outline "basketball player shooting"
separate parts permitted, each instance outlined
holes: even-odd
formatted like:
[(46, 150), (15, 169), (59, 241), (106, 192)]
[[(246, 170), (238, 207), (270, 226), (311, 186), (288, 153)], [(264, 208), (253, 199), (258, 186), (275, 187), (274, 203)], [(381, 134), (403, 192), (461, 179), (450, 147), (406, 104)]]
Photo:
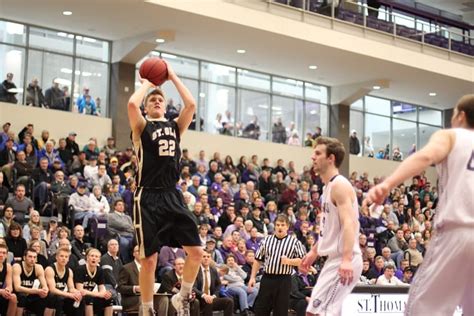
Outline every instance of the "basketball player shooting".
[(318, 256), (328, 256), (311, 296), (307, 309), (307, 315), (325, 315), (332, 316), (341, 314), (342, 304), (346, 296), (350, 294), (360, 277), (362, 270), (362, 257), (358, 242), (359, 228), (358, 215), (358, 204), (355, 191), (349, 181), (339, 173), (338, 169), (345, 157), (345, 149), (340, 141), (334, 138), (318, 137), (316, 143), (312, 157), (314, 170), (319, 173), (325, 185), (322, 197), (323, 214), (319, 239), (317, 243), (304, 258), (300, 267), (304, 270), (308, 270)]
[[(157, 252), (160, 246), (166, 245), (172, 247), (183, 247), (187, 254), (180, 291), (172, 297), (172, 303), (180, 316), (189, 315), (189, 300), (193, 283), (196, 277), (202, 256), (202, 252), (197, 227), (189, 211), (184, 205), (181, 192), (176, 189), (176, 183), (179, 179), (180, 139), (191, 123), (196, 107), (196, 102), (189, 91), (178, 77), (171, 67), (167, 65), (168, 80), (172, 82), (178, 91), (184, 103), (184, 107), (177, 119), (169, 121), (164, 118), (166, 104), (163, 92), (147, 79), (140, 79), (142, 85), (131, 97), (128, 104), (128, 114), (132, 135), (133, 146), (139, 162), (139, 168), (137, 174), (137, 187), (134, 200), (134, 222), (141, 259), (141, 267), (139, 275), (139, 291), (141, 296), (140, 315), (154, 315), (153, 304), (153, 293), (155, 270), (157, 263)], [(143, 101), (146, 115), (142, 115), (140, 107)]]
[(369, 191), (363, 203), (366, 205), (371, 203), (382, 204), (392, 189), (404, 181), (418, 174), (431, 165), (436, 165), (439, 179), (439, 200), (434, 219), (434, 236), (430, 243), (422, 265), (418, 270), (409, 291), (409, 296), (405, 311), (405, 315), (452, 315), (457, 305), (461, 304), (464, 315), (474, 315), (474, 302), (473, 298), (474, 288), (474, 215), (474, 94), (463, 96), (458, 102), (453, 112), (451, 123), (453, 129), (443, 130), (434, 133), (425, 147), (402, 162), (394, 172), (389, 177)]

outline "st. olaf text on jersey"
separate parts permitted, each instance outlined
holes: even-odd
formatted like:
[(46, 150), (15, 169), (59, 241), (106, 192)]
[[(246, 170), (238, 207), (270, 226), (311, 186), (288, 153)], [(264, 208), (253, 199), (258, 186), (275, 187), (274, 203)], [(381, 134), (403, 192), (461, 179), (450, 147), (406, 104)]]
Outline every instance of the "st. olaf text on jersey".
[(154, 131), (152, 135), (152, 139), (153, 141), (160, 137), (164, 135), (171, 136), (172, 136), (175, 138), (176, 138), (176, 134), (174, 129), (171, 127), (162, 127), (164, 128), (160, 128)]

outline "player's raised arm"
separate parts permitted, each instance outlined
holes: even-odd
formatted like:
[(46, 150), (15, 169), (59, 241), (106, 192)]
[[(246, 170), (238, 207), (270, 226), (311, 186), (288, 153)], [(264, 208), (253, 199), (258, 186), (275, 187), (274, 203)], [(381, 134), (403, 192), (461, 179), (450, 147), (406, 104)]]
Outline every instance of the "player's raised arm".
[(154, 85), (146, 79), (139, 78), (142, 84), (140, 88), (133, 93), (128, 102), (128, 115), (130, 127), (134, 136), (132, 137), (137, 137), (137, 135), (140, 135), (142, 131), (146, 124), (146, 122), (141, 112), (140, 107), (142, 103), (145, 96), (149, 89), (154, 88)]
[(440, 163), (447, 157), (451, 150), (455, 140), (455, 134), (453, 130), (441, 130), (434, 133), (431, 137), (427, 145), (420, 150), (403, 161), (391, 175), (380, 184), (374, 187), (369, 191), (364, 203), (372, 203), (381, 204), (389, 193), (391, 189), (398, 185), (407, 179), (419, 174), (424, 170), (431, 165)]
[(179, 129), (180, 135), (182, 136), (186, 130), (187, 130), (193, 119), (194, 114), (196, 110), (196, 102), (190, 91), (188, 89), (179, 78), (174, 71), (171, 66), (167, 62), (168, 74), (168, 80), (172, 81), (179, 93), (182, 100), (183, 100), (184, 106), (178, 118), (177, 117), (177, 122)]

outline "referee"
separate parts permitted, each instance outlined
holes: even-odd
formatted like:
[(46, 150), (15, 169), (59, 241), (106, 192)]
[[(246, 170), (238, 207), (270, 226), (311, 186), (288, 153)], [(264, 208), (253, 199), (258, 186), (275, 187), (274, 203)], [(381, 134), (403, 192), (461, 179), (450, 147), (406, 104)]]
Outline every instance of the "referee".
[(305, 249), (301, 242), (296, 238), (288, 235), (289, 221), (285, 215), (279, 214), (275, 221), (275, 234), (265, 237), (262, 241), (256, 253), (248, 286), (249, 288), (253, 288), (256, 282), (256, 275), (259, 270), (262, 263), (264, 264), (264, 274), (261, 280), (259, 293), (254, 306), (254, 311), (257, 316), (269, 316), (273, 310), (273, 316), (287, 316), (289, 303), (289, 299), (291, 288), (291, 277), (294, 266), (299, 266), (306, 253)]

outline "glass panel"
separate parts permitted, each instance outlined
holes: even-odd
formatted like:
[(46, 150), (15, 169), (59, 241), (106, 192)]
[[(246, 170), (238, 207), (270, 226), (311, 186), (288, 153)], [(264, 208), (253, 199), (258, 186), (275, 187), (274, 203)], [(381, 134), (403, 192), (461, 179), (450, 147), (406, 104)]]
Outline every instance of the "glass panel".
[(370, 137), (375, 153), (375, 157), (380, 159), (384, 159), (386, 155), (391, 153), (390, 146), (390, 119), (385, 117), (377, 116), (378, 115), (365, 114), (365, 136)]
[(428, 142), (432, 134), (441, 129), (442, 128), (430, 126), (422, 124), (419, 124), (419, 145), (418, 149), (420, 149), (424, 147)]
[(322, 135), (328, 135), (329, 133), (329, 129), (328, 125), (329, 119), (329, 106), (331, 105), (321, 105), (321, 123)]
[[(173, 119), (178, 116), (182, 108), (183, 102), (177, 90), (172, 82), (166, 81), (161, 87), (165, 95), (166, 100), (167, 104), (166, 113), (166, 117), (169, 119)], [(197, 102), (198, 100), (198, 82), (199, 81), (185, 78), (180, 78), (184, 84), (189, 90)], [(190, 129), (195, 130), (195, 122), (191, 124)]]
[(215, 134), (233, 135), (235, 123), (235, 88), (231, 88), (219, 85), (207, 83), (202, 83), (199, 95), (204, 108), (201, 112), (204, 117), (204, 131)]
[(419, 122), (430, 124), (432, 125), (443, 126), (442, 119), (442, 112), (437, 110), (421, 107), (419, 107)]
[[(351, 134), (354, 129), (356, 131), (360, 146), (360, 154), (362, 154), (363, 150), (363, 118), (363, 114), (362, 112), (354, 111), (350, 111), (350, 124), (349, 122)], [(373, 157), (373, 147), (371, 146), (371, 142), (370, 138), (366, 140), (365, 144), (366, 142), (367, 147), (365, 150), (364, 155), (368, 156), (371, 153)]]
[(303, 139), (306, 140), (307, 134), (316, 135), (316, 129), (319, 127), (322, 131), (323, 136), (325, 132), (323, 131), (324, 121), (328, 118), (324, 116), (325, 112), (326, 106), (318, 103), (310, 102), (306, 102), (305, 107), (306, 105), (305, 128), (305, 132), (302, 136)]
[(26, 27), (21, 24), (3, 21), (0, 21), (0, 42), (9, 43), (19, 45), (25, 45), (26, 41)]
[(273, 92), (278, 93), (283, 95), (300, 97), (300, 99), (303, 95), (303, 82), (288, 78), (274, 77), (273, 80)]
[(358, 100), (352, 104), (350, 106), (351, 110), (352, 109), (363, 111), (363, 99), (360, 99)]
[(218, 83), (231, 85), (235, 85), (235, 74), (236, 68), (211, 63), (203, 62), (201, 64), (201, 78), (204, 80)]
[(197, 79), (199, 75), (199, 65), (198, 60), (183, 57), (165, 53), (161, 53), (161, 57), (168, 63), (172, 66), (174, 71), (179, 75), (187, 77), (195, 78)]
[(95, 62), (77, 58), (76, 63), (75, 77), (74, 96), (75, 105), (74, 110), (80, 112), (90, 114), (93, 107), (87, 101), (87, 96), (90, 96), (92, 104), (95, 104), (98, 116), (107, 116), (108, 79), (109, 73), (108, 64), (100, 62)]
[(68, 33), (42, 29), (33, 27), (30, 27), (29, 40), (29, 45), (34, 48), (38, 48), (56, 52), (61, 53), (66, 53), (73, 54), (73, 49), (74, 35)]
[(105, 62), (109, 61), (109, 42), (87, 37), (85, 37), (78, 35), (76, 37), (77, 42), (76, 51), (77, 56), (85, 57), (100, 60)]
[(305, 98), (308, 99), (315, 100), (321, 103), (325, 104), (329, 103), (327, 102), (328, 96), (327, 87), (314, 84), (306, 82), (305, 85)]
[(238, 90), (238, 101), (240, 111), (237, 126), (240, 127), (237, 135), (242, 137), (263, 140), (268, 140), (268, 134), (269, 130), (268, 125), (268, 120), (270, 100), (270, 95), (268, 94), (245, 90)]
[[(41, 51), (29, 50), (29, 60), (27, 74), (28, 85), (26, 99), (26, 104), (35, 103), (40, 100), (35, 100), (31, 86), (35, 86), (35, 79), (39, 82), (37, 83), (42, 89), (44, 96), (46, 96), (46, 91), (54, 86), (53, 90), (48, 91), (48, 97), (44, 99), (44, 104), (54, 109), (63, 110), (69, 110), (69, 106), (68, 99), (65, 98), (65, 88), (68, 95), (70, 90), (72, 81), (72, 72), (73, 58), (66, 56)], [(60, 91), (57, 90), (59, 87)]]
[(390, 106), (391, 104), (389, 100), (373, 97), (369, 96), (365, 96), (365, 108), (367, 112), (384, 115), (389, 116), (390, 116), (391, 112), (390, 111)]
[(272, 120), (273, 124), (272, 129), (272, 141), (278, 143), (288, 143), (288, 141), (295, 145), (301, 144), (302, 140), (301, 137), (302, 133), (301, 131), (302, 127), (297, 120), (295, 108), (302, 108), (303, 102), (300, 100), (276, 96), (273, 97), (272, 112)]
[(250, 88), (255, 90), (270, 91), (270, 76), (268, 75), (243, 69), (237, 69), (238, 77), (238, 86)]
[[(15, 103), (22, 103), (23, 95), (23, 78), (24, 68), (25, 50), (21, 48), (0, 44), (0, 75), (2, 76), (0, 79), (0, 83), (8, 79), (8, 84), (7, 89), (10, 93), (3, 94), (0, 96), (0, 100), (4, 102)], [(10, 79), (6, 78), (8, 73), (14, 75)]]
[(417, 106), (397, 101), (392, 101), (392, 113), (393, 117), (399, 118), (407, 120), (416, 121), (417, 119)]
[(412, 148), (416, 148), (416, 122), (408, 122), (400, 120), (394, 119), (393, 122), (393, 144), (392, 159), (395, 160), (395, 150), (397, 146), (402, 155), (402, 159), (407, 157)]

